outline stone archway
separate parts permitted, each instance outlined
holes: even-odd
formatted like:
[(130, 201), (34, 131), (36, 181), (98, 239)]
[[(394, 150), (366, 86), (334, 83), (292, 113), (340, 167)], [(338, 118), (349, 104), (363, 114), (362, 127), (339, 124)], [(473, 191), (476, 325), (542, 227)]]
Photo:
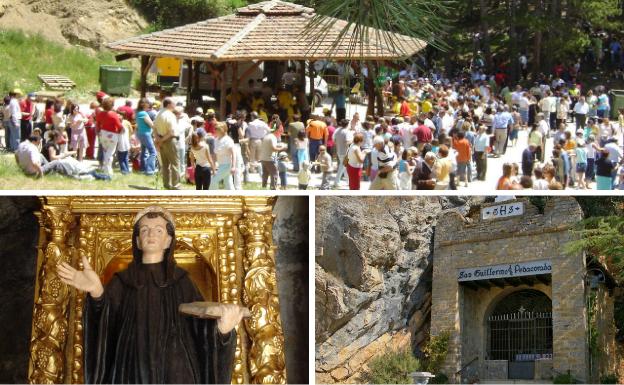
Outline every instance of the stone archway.
[(545, 361), (552, 360), (553, 346), (552, 307), (552, 301), (545, 293), (532, 289), (522, 289), (511, 293), (499, 299), (486, 319), (488, 340), (487, 351), (487, 360), (508, 361), (508, 379), (535, 379), (536, 361)]

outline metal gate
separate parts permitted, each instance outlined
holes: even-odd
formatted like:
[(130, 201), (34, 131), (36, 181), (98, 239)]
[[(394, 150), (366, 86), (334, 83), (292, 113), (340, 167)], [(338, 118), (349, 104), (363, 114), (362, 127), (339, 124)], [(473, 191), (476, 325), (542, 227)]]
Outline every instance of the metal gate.
[[(552, 342), (553, 338), (552, 329), (552, 312), (543, 310), (550, 310), (550, 299), (541, 293), (542, 298), (533, 291), (517, 292), (504, 300), (504, 304), (497, 306), (497, 310), (488, 318), (489, 340), (488, 359), (495, 360), (508, 360), (508, 379), (534, 379), (535, 359), (552, 359)], [(519, 309), (514, 312), (507, 312), (511, 308)], [(519, 308), (514, 306), (519, 304)]]

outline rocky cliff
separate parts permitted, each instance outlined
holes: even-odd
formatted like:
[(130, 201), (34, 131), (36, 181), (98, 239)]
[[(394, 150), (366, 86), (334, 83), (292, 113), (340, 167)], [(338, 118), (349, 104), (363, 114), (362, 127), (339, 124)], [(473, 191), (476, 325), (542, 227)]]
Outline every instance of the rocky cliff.
[(0, 29), (18, 29), (30, 33), (39, 33), (49, 40), (66, 45), (77, 45), (94, 49), (101, 49), (106, 43), (136, 35), (148, 26), (148, 22), (123, 0), (0, 0)]
[(436, 218), (443, 209), (457, 207), (466, 211), (471, 203), (465, 198), (441, 197), (317, 197), (316, 202), (316, 264), (315, 268), (316, 344), (316, 378), (318, 383), (357, 382), (367, 367), (366, 363), (379, 352), (392, 348), (410, 348), (418, 354), (420, 346), (427, 338), (430, 324), (432, 247)]

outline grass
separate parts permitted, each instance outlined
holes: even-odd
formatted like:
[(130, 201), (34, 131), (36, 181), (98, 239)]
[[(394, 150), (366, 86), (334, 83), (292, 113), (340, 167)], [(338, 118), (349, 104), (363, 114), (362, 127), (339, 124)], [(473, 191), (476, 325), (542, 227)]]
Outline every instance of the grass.
[[(46, 175), (44, 178), (38, 179), (24, 174), (16, 163), (13, 154), (0, 154), (0, 190), (117, 190), (146, 190), (163, 189), (162, 180), (137, 173), (132, 173), (124, 176), (116, 171), (111, 181), (91, 180), (79, 180), (55, 174)], [(260, 184), (251, 182), (244, 185), (245, 190), (263, 190)], [(185, 190), (195, 190), (195, 186), (187, 183), (182, 183), (181, 187)]]
[(40, 35), (28, 35), (20, 31), (12, 30), (0, 30), (0, 93), (5, 94), (11, 89), (20, 88), (26, 93), (42, 89), (42, 84), (37, 76), (41, 74), (63, 75), (68, 77), (76, 83), (76, 87), (65, 94), (67, 98), (77, 100), (92, 99), (94, 91), (99, 90), (99, 65), (118, 65), (112, 53), (107, 51), (95, 52), (76, 47), (67, 47), (47, 40)]

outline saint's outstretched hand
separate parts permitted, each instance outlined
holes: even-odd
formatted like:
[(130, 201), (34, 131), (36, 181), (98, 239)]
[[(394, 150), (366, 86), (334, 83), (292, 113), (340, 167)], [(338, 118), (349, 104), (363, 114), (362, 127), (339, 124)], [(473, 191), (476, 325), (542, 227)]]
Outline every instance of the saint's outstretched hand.
[(57, 266), (57, 273), (62, 282), (83, 291), (89, 292), (93, 298), (98, 298), (102, 296), (104, 289), (99, 277), (89, 263), (87, 258), (83, 255), (82, 259), (84, 270), (81, 271), (74, 268), (65, 262), (64, 262)]
[(182, 313), (194, 316), (200, 318), (211, 318), (217, 320), (217, 326), (221, 334), (227, 334), (237, 325), (241, 322), (242, 318), (246, 317), (248, 318), (252, 316), (248, 308), (235, 304), (231, 304), (211, 302), (198, 302), (186, 303), (180, 305), (178, 310)]

